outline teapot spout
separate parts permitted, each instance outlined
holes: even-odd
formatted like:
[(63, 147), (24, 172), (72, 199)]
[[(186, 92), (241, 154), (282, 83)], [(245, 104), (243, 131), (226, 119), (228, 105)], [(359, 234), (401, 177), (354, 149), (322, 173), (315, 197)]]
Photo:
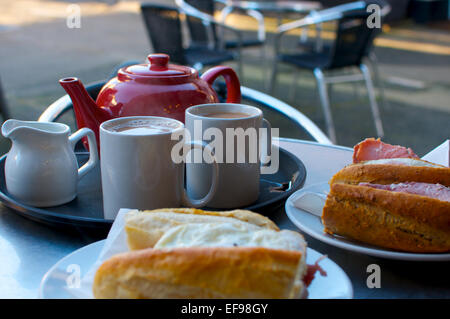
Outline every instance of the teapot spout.
[(99, 141), (99, 127), (102, 122), (113, 118), (112, 114), (107, 109), (97, 106), (94, 100), (92, 99), (79, 79), (74, 77), (59, 79), (60, 86), (61, 85), (70, 97), (72, 101), (77, 124), (78, 128), (88, 127), (95, 132), (97, 139), (97, 144)]

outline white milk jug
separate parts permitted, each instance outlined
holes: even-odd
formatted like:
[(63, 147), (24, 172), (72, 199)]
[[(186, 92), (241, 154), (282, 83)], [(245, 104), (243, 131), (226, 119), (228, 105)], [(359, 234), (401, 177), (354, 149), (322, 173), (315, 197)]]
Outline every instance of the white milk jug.
[[(8, 193), (19, 201), (32, 206), (45, 207), (60, 205), (68, 202), (76, 198), (78, 180), (82, 177), (98, 163), (98, 152), (94, 134), (92, 130), (84, 128), (70, 135), (70, 128), (63, 123), (47, 122), (21, 121), (12, 119), (5, 122), (2, 127), (2, 135), (12, 140), (12, 146), (7, 156), (5, 164), (5, 180)], [(74, 151), (75, 144), (84, 136), (88, 138), (90, 153), (89, 161), (79, 169)]]

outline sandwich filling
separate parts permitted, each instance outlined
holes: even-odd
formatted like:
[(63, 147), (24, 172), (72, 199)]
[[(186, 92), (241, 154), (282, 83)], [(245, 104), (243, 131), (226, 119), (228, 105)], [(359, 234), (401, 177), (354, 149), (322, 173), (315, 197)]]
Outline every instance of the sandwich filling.
[(382, 159), (401, 158), (418, 158), (418, 156), (409, 148), (397, 145), (392, 145), (385, 143), (383, 143), (380, 139), (368, 138), (358, 144), (354, 148), (353, 163), (357, 163), (365, 161)]
[(402, 183), (386, 185), (367, 183), (359, 183), (360, 186), (364, 186), (379, 189), (391, 191), (411, 194), (429, 197), (432, 198), (447, 202), (450, 202), (450, 188), (439, 184), (434, 184), (415, 182), (406, 182)]
[(278, 231), (262, 228), (253, 229), (248, 227), (242, 223), (209, 223), (201, 224), (194, 223), (190, 224), (186, 224), (170, 228), (159, 240), (153, 248), (169, 248), (192, 247), (214, 247), (218, 246), (225, 247), (263, 247), (275, 249), (294, 250), (304, 253), (306, 250), (306, 243), (302, 237), (298, 233), (286, 230)]
[(410, 158), (391, 158), (389, 159), (382, 159), (365, 161), (362, 163), (363, 165), (378, 164), (398, 165), (402, 165), (420, 167), (429, 167), (440, 168), (444, 166), (421, 160)]

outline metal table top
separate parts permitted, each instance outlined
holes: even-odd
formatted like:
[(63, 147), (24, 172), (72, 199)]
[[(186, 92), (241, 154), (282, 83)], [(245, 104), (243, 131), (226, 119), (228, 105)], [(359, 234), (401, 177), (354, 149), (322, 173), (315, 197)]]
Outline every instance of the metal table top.
[[(83, 246), (100, 239), (79, 229), (73, 232), (69, 232), (37, 223), (19, 216), (9, 209), (0, 204), (0, 285), (0, 298), (37, 298), (40, 281), (47, 270), (61, 258)], [(353, 284), (355, 298), (450, 298), (450, 277), (447, 273), (450, 262), (412, 262), (388, 260), (354, 253), (325, 244), (306, 235), (305, 237), (310, 247), (321, 253), (326, 254), (346, 272)], [(305, 186), (328, 180), (336, 171), (351, 162), (352, 153), (351, 149), (335, 146), (327, 146), (305, 141), (282, 139), (280, 146), (297, 155), (305, 164), (307, 171)], [(366, 283), (368, 275), (367, 266), (371, 264), (378, 264), (381, 268), (381, 288), (368, 288)], [(287, 217), (283, 208), (269, 216), (282, 228), (297, 230)]]
[(255, 10), (263, 12), (284, 13), (306, 13), (317, 10), (321, 9), (321, 5), (320, 2), (314, 1), (261, 1), (227, 0), (218, 0), (227, 6), (229, 6), (246, 10)]

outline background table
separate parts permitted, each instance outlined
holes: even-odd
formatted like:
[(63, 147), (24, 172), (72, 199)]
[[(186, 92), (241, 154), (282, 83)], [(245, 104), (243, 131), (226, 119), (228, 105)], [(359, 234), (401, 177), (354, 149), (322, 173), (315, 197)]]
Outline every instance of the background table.
[[(4, 206), (0, 204), (0, 298), (33, 298), (37, 297), (40, 281), (47, 270), (61, 258), (75, 250), (100, 238), (86, 233), (81, 229), (69, 232), (39, 224), (19, 216)], [(324, 244), (308, 236), (305, 236), (310, 247), (328, 256), (343, 268), (353, 283), (355, 298), (450, 298), (450, 277), (448, 273), (450, 262), (407, 262), (382, 259), (350, 252)], [(328, 180), (336, 171), (351, 162), (352, 150), (344, 147), (320, 145), (316, 143), (296, 140), (282, 139), (280, 146), (290, 151), (299, 157), (305, 164), (307, 171), (305, 186)], [(365, 271), (370, 264), (378, 264), (381, 268), (381, 289), (369, 289), (365, 283), (369, 274)], [(283, 208), (269, 216), (282, 228), (297, 230), (287, 217)]]
[(321, 3), (316, 1), (256, 1), (234, 0), (222, 0), (218, 1), (225, 5), (245, 10), (256, 10), (262, 12), (285, 13), (308, 13), (312, 11), (321, 9)]

